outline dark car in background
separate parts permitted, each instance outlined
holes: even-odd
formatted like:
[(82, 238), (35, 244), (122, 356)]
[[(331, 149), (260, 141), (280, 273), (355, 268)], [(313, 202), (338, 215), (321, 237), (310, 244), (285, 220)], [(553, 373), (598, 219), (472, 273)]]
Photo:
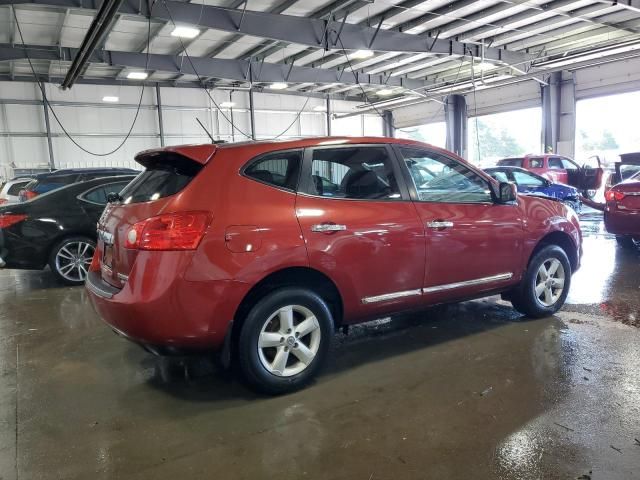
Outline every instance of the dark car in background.
[(44, 269), (48, 264), (52, 271), (64, 284), (75, 285), (83, 283), (96, 246), (96, 224), (107, 202), (108, 194), (120, 192), (135, 176), (122, 176), (104, 177), (66, 186), (21, 203), (0, 207), (0, 268), (27, 269)]
[(503, 167), (496, 167), (486, 168), (484, 171), (500, 182), (511, 182), (516, 184), (519, 193), (540, 195), (557, 199), (579, 212), (581, 208), (580, 194), (577, 188), (559, 183), (555, 183), (541, 176), (517, 167)]
[(604, 219), (606, 230), (610, 233), (614, 234), (619, 244), (625, 247), (632, 247), (636, 244), (640, 243), (640, 172), (638, 172), (624, 181), (615, 185), (605, 193), (605, 197), (606, 203), (604, 213)]
[(545, 155), (526, 155), (522, 157), (517, 157), (502, 159), (497, 162), (497, 166), (519, 167), (537, 174), (554, 182), (573, 186), (580, 190), (585, 197), (592, 198), (597, 190), (602, 186), (604, 177), (604, 170), (601, 165), (598, 157), (593, 157), (589, 159), (594, 161), (594, 165), (585, 164), (581, 166), (575, 161), (567, 157), (553, 154), (547, 154)]
[(135, 175), (141, 172), (132, 169), (124, 168), (106, 168), (62, 169), (47, 173), (36, 175), (32, 181), (20, 192), (20, 201), (24, 201), (32, 199), (41, 194), (75, 183), (103, 177), (122, 175)]

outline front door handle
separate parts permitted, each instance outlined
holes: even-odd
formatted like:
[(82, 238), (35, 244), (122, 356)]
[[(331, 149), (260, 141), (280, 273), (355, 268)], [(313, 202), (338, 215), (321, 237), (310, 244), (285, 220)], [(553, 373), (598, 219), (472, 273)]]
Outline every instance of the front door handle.
[(333, 223), (323, 223), (321, 224), (315, 224), (311, 226), (311, 231), (314, 232), (325, 233), (329, 233), (339, 231), (344, 231), (347, 229), (346, 225), (342, 225)]
[(442, 229), (449, 228), (454, 226), (454, 223), (450, 221), (438, 220), (434, 220), (436, 221), (431, 221), (427, 223), (427, 227), (429, 228), (436, 229)]

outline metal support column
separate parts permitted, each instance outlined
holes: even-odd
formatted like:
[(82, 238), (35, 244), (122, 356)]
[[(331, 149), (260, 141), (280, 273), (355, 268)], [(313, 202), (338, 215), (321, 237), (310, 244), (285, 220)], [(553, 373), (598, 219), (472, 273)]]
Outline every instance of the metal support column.
[(158, 118), (158, 122), (160, 138), (160, 143), (163, 148), (165, 145), (165, 139), (163, 123), (163, 115), (162, 106), (161, 93), (159, 84), (156, 84), (157, 111)]
[(392, 111), (388, 110), (384, 110), (382, 114), (383, 128), (383, 136), (388, 137), (395, 137), (395, 130)]
[(561, 96), (562, 72), (553, 72), (550, 77), (547, 85), (541, 86), (542, 109), (542, 137), (543, 153), (556, 153), (560, 131), (560, 108)]
[(52, 138), (50, 124), (49, 113), (47, 104), (46, 93), (44, 88), (44, 84), (39, 84), (41, 88), (42, 99), (42, 103), (44, 111), (44, 117), (48, 144), (49, 158), (49, 165), (51, 170), (55, 170), (55, 162), (52, 144)]
[(251, 136), (253, 140), (256, 140), (255, 118), (254, 99), (254, 94), (253, 89), (249, 89), (249, 110), (250, 120)]
[(326, 130), (327, 136), (331, 136), (332, 135), (331, 130), (331, 103), (329, 95), (327, 95), (326, 100)]
[(446, 148), (465, 158), (467, 154), (467, 110), (465, 97), (461, 95), (449, 95), (446, 100), (445, 107), (446, 131)]

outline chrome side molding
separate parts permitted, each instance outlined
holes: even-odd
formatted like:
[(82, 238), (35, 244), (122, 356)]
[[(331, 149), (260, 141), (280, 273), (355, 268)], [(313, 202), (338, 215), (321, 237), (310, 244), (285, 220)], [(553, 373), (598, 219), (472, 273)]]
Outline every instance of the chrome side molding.
[(486, 277), (465, 281), (447, 284), (440, 285), (429, 287), (425, 287), (422, 289), (424, 294), (437, 292), (460, 288), (498, 281), (511, 279), (513, 277), (513, 273), (509, 272)]
[(404, 297), (420, 295), (422, 294), (422, 289), (413, 289), (415, 290), (410, 290), (398, 292), (384, 294), (376, 296), (366, 297), (362, 299), (362, 304), (368, 304), (391, 300)]
[(361, 300), (363, 304), (368, 304), (392, 300), (404, 297), (421, 295), (460, 288), (499, 281), (508, 280), (513, 277), (513, 273), (509, 272), (481, 278), (465, 281), (422, 288), (418, 289), (403, 291), (390, 293), (369, 297), (365, 297)]

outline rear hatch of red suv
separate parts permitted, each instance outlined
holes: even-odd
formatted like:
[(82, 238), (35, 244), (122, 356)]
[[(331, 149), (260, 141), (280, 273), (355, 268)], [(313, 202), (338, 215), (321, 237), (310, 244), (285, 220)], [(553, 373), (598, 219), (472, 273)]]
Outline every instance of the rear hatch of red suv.
[(214, 144), (200, 147), (181, 147), (143, 152), (136, 157), (136, 161), (145, 167), (144, 171), (138, 176), (119, 194), (119, 198), (109, 202), (98, 223), (98, 234), (99, 240), (97, 252), (102, 280), (117, 288), (122, 288), (126, 282), (140, 252), (151, 250), (191, 250), (196, 248), (210, 221), (209, 212), (194, 212), (185, 207), (180, 197), (191, 182), (201, 171), (217, 150)]

